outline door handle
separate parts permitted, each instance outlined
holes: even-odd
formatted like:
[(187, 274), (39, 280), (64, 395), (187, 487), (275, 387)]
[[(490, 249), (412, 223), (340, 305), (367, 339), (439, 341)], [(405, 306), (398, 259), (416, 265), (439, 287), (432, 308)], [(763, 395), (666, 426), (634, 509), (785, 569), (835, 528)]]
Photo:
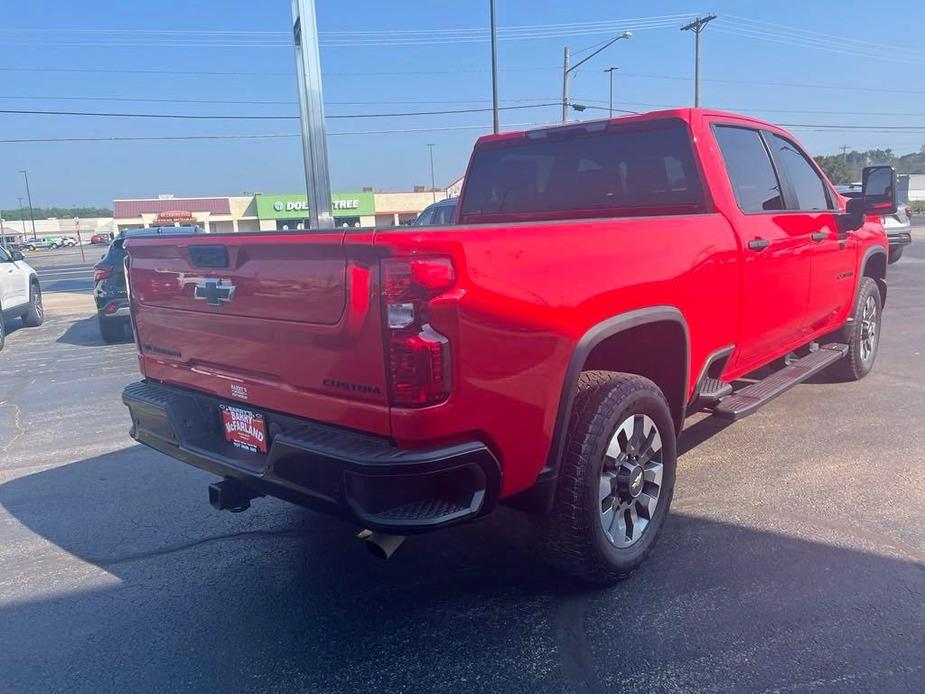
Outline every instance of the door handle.
[(812, 240), (817, 242), (825, 240), (829, 238), (829, 233), (824, 231), (818, 231), (820, 232), (815, 232), (811, 234)]
[(748, 241), (748, 247), (753, 250), (757, 251), (761, 251), (765, 249), (770, 245), (770, 241), (767, 239), (759, 238)]

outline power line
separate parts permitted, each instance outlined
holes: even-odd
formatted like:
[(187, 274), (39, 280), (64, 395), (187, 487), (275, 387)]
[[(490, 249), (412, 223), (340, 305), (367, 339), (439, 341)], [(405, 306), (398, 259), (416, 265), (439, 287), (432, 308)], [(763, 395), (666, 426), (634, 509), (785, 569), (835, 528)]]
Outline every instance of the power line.
[(824, 41), (813, 37), (796, 35), (792, 32), (782, 32), (745, 25), (721, 19), (715, 29), (719, 33), (766, 41), (779, 44), (823, 51), (831, 53), (894, 62), (910, 64), (920, 64), (925, 58), (919, 57), (897, 55), (895, 51), (888, 52), (865, 48), (832, 41)]
[[(83, 47), (125, 47), (140, 48), (163, 47), (213, 48), (222, 47), (280, 47), (291, 48), (291, 39), (288, 32), (260, 32), (197, 30), (106, 29), (73, 31), (45, 29), (40, 37), (23, 41), (5, 41), (5, 45), (53, 45)], [(476, 28), (403, 30), (399, 29), (361, 30), (321, 33), (322, 45), (340, 47), (425, 45), (483, 42), (490, 40), (490, 33), (485, 27)], [(499, 28), (498, 35), (501, 40), (523, 40), (612, 33), (618, 29), (633, 29), (638, 31), (669, 27), (684, 15), (674, 14), (576, 23), (514, 26)], [(48, 40), (55, 34), (64, 34), (67, 40)], [(74, 34), (80, 34), (89, 38), (73, 40)], [(32, 33), (8, 30), (0, 33)]]
[(724, 19), (732, 19), (744, 24), (759, 27), (789, 36), (798, 35), (809, 37), (816, 41), (821, 39), (837, 46), (844, 46), (852, 44), (863, 47), (868, 47), (888, 53), (904, 52), (925, 58), (925, 50), (904, 47), (893, 44), (882, 44), (864, 40), (845, 37), (812, 30), (738, 16), (724, 13)]
[[(111, 96), (59, 96), (37, 95), (0, 95), (0, 100), (9, 100), (76, 101), (115, 102), (203, 104), (215, 105), (232, 104), (263, 105), (283, 105), (294, 106), (299, 103), (295, 100), (271, 100), (225, 99), (169, 98)], [(326, 105), (348, 106), (353, 105), (400, 104), (457, 104), (490, 103), (491, 99), (472, 98), (468, 99), (385, 100), (381, 99), (361, 101), (325, 101)], [(542, 102), (552, 100), (548, 98), (534, 97), (536, 98), (507, 98), (506, 102)]]
[[(0, 33), (38, 33), (44, 35), (52, 33), (77, 34), (124, 34), (147, 35), (157, 34), (172, 35), (265, 35), (289, 37), (290, 33), (286, 31), (233, 30), (211, 29), (149, 29), (127, 28), (85, 28), (75, 29), (67, 28), (57, 29), (44, 27), (40, 29), (0, 29)], [(371, 30), (339, 30), (318, 32), (320, 36), (371, 35), (393, 35), (397, 34), (418, 35), (466, 33), (475, 34), (487, 33), (487, 29), (480, 27), (404, 29), (395, 28)], [(683, 14), (671, 14), (637, 18), (612, 19), (599, 22), (579, 22), (525, 25), (514, 25), (497, 29), (501, 31), (530, 31), (540, 29), (563, 30), (614, 23), (661, 20), (674, 21), (679, 17), (688, 16)]]
[[(299, 115), (255, 115), (225, 114), (163, 114), (73, 111), (10, 109), (0, 109), (0, 114), (13, 115), (83, 116), (96, 117), (196, 120), (299, 120)], [(492, 111), (492, 108), (467, 108), (426, 111), (327, 115), (327, 119), (356, 119), (440, 115), (486, 112)], [(518, 110), (557, 106), (559, 102), (548, 102), (541, 104), (531, 104), (501, 107), (501, 110)]]
[[(188, 136), (118, 136), (96, 137), (67, 137), (0, 139), (0, 144), (49, 143), (115, 142), (178, 141), (219, 140), (234, 140), (296, 138), (302, 137), (300, 133), (273, 133), (267, 134), (192, 135)], [(328, 132), (329, 136), (344, 136), (417, 133), (479, 130), (489, 133), (492, 126), (483, 124), (479, 125), (445, 126), (334, 132)], [(548, 125), (544, 122), (509, 124), (513, 128), (523, 128)]]
[[(67, 137), (0, 139), (0, 144), (58, 143), (179, 141), (238, 140), (249, 140), (291, 138), (300, 138), (300, 133), (270, 133), (265, 134), (190, 135), (186, 136), (119, 136), (97, 137)], [(811, 129), (827, 132), (837, 132), (841, 130), (856, 132), (864, 131), (878, 133), (905, 133), (916, 134), (925, 133), (925, 126), (917, 127), (848, 126), (827, 124), (816, 124), (778, 123), (777, 126), (795, 129)], [(349, 136), (478, 130), (488, 133), (491, 128), (486, 124), (479, 125), (441, 126), (430, 127), (331, 132), (331, 136)], [(510, 128), (521, 128), (554, 125), (549, 122), (511, 123)]]
[[(291, 71), (266, 72), (246, 71), (202, 71), (126, 69), (88, 68), (0, 67), (0, 72), (32, 72), (118, 74), (185, 76), (232, 77), (277, 77), (294, 78), (295, 73)], [(460, 68), (452, 70), (412, 70), (390, 71), (353, 71), (343, 72), (337, 71), (325, 72), (325, 76), (360, 76), (364, 77), (375, 76), (441, 75), (457, 75), (461, 73), (485, 73), (488, 69), (474, 68)], [(557, 66), (506, 68), (501, 72), (528, 72), (558, 70)]]
[[(772, 81), (744, 80), (720, 78), (706, 78), (701, 81), (718, 83), (781, 87), (790, 88), (805, 88), (830, 90), (908, 94), (925, 94), (925, 90), (897, 89), (873, 87), (860, 87), (848, 85), (830, 85), (815, 83)], [(647, 79), (657, 79), (677, 81), (690, 81), (693, 78), (673, 75), (661, 75), (646, 73), (625, 72), (620, 76)]]
[[(273, 77), (294, 78), (294, 72), (218, 71), (182, 71), (92, 68), (0, 67), (0, 72), (43, 72), (66, 73), (123, 74), (186, 76)], [(747, 80), (719, 78), (703, 78), (703, 82), (795, 88), (822, 89), (826, 90), (898, 94), (925, 94), (925, 90), (919, 90), (903, 88), (867, 87), (800, 82)], [(457, 75), (461, 73), (487, 73), (488, 69), (468, 68), (451, 70), (343, 72), (338, 71), (326, 72), (327, 76), (345, 77), (350, 76), (382, 76)], [(684, 76), (646, 73), (622, 72), (621, 77), (640, 79), (653, 79), (675, 81), (690, 81), (694, 78)], [(532, 67), (502, 68), (501, 72), (561, 71), (561, 66), (539, 66)]]
[[(716, 110), (740, 113), (780, 113), (826, 115), (842, 115), (892, 117), (908, 117), (925, 118), (925, 113), (901, 112), (855, 111), (832, 110), (792, 109), (783, 109), (752, 107), (741, 105), (736, 106), (720, 106), (710, 107)], [(661, 103), (620, 101), (622, 104), (640, 106), (653, 109), (667, 109), (680, 107), (675, 103)], [(575, 98), (576, 103), (585, 104), (588, 109), (599, 109), (608, 102), (600, 99), (589, 99)]]

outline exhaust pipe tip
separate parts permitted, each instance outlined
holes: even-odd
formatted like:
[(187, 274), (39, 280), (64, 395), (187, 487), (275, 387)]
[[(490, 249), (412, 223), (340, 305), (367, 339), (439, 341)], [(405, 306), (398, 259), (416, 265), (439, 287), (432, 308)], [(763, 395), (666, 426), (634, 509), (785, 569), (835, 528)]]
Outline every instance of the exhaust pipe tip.
[(389, 559), (405, 541), (406, 536), (399, 536), (376, 532), (371, 532), (365, 539), (364, 543), (367, 549), (375, 556), (380, 559), (385, 560)]

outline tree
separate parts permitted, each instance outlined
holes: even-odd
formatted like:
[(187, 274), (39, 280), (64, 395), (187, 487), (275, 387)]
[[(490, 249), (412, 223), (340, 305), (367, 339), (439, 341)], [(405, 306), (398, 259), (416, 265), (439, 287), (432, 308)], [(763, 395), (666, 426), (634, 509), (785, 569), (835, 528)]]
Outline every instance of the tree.
[[(108, 208), (86, 207), (74, 207), (70, 208), (52, 207), (48, 208), (34, 207), (34, 219), (39, 219), (56, 218), (69, 220), (74, 217), (86, 218), (99, 217), (112, 217), (112, 210)], [(20, 220), (20, 209), (10, 209), (8, 210), (0, 210), (0, 217), (7, 220)], [(29, 219), (29, 212), (28, 208), (24, 208), (23, 213), (23, 219)]]
[(853, 166), (846, 161), (845, 157), (838, 155), (831, 156), (818, 156), (814, 159), (832, 183), (837, 185), (850, 184), (855, 176), (855, 170)]

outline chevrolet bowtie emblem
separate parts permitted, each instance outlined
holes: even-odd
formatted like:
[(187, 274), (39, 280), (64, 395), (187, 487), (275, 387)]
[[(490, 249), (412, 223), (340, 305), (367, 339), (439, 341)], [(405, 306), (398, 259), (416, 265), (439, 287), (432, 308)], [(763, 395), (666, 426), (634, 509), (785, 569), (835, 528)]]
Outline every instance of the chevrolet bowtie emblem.
[(209, 306), (220, 306), (233, 300), (235, 292), (235, 285), (227, 284), (223, 284), (223, 279), (204, 279), (196, 284), (194, 292), (194, 298), (198, 300), (205, 300)]

